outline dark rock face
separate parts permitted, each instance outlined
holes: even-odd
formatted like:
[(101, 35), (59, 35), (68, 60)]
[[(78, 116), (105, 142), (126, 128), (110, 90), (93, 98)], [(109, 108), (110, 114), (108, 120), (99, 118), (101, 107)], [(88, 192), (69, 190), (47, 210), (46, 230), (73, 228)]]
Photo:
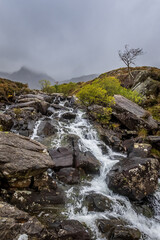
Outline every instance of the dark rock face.
[(71, 112), (67, 112), (63, 114), (62, 113), (61, 120), (71, 120), (76, 118), (76, 114)]
[(86, 173), (99, 173), (99, 170), (101, 165), (100, 163), (96, 158), (91, 152), (87, 151), (88, 152), (77, 152), (75, 156), (75, 166), (76, 168), (80, 168), (84, 169)]
[(49, 120), (45, 119), (47, 120), (42, 121), (39, 126), (38, 129), (38, 130), (37, 134), (42, 137), (52, 136), (52, 135), (56, 134), (58, 130), (57, 129), (56, 124), (57, 126), (57, 122), (53, 122), (52, 120), (48, 119)]
[(8, 109), (6, 112), (7, 114), (11, 116), (13, 123), (14, 123), (11, 130), (13, 131), (17, 131), (20, 135), (27, 136), (28, 136), (32, 134), (35, 123), (40, 116), (41, 118), (41, 113), (37, 113), (37, 111), (32, 107), (26, 107), (22, 108), (18, 108)]
[(115, 192), (128, 197), (129, 198), (133, 200), (140, 200), (147, 196), (147, 195), (151, 194), (156, 190), (158, 181), (158, 177), (159, 163), (157, 159), (151, 158), (147, 158), (133, 157), (135, 158), (127, 159), (123, 160), (117, 163), (112, 169), (107, 176), (107, 181), (109, 185), (109, 188), (113, 190)]
[(106, 210), (111, 210), (112, 208), (112, 201), (107, 197), (100, 194), (99, 194), (92, 192), (93, 193), (89, 193), (89, 195), (87, 195), (85, 200), (86, 202), (87, 208), (88, 206), (88, 211), (92, 211), (103, 212)]
[(120, 95), (114, 95), (115, 101), (115, 105), (113, 105), (113, 113), (112, 111), (113, 116), (117, 118), (124, 126), (131, 130), (137, 130), (141, 128), (141, 127), (145, 128), (149, 130), (157, 129), (158, 128), (158, 124), (157, 123), (148, 112), (141, 107), (131, 101)]
[(151, 144), (152, 144), (152, 146), (158, 149), (159, 147), (160, 149), (160, 136), (149, 136), (145, 139)]
[(33, 240), (34, 239), (51, 239), (47, 231), (41, 223), (34, 217), (29, 216), (28, 214), (7, 203), (5, 203), (1, 201), (0, 204), (0, 240), (19, 239), (20, 235), (21, 237), (25, 235), (29, 239)]
[(62, 168), (58, 173), (57, 171), (57, 176), (59, 180), (65, 183), (70, 184), (75, 184), (79, 182), (80, 180), (79, 171), (77, 169), (73, 168)]
[(74, 160), (74, 167), (79, 169), (83, 169), (87, 174), (89, 173), (94, 174), (99, 173), (99, 170), (101, 165), (100, 163), (92, 153), (88, 151), (84, 152), (81, 152), (79, 148), (79, 140), (78, 136), (74, 135), (69, 135), (65, 137), (63, 141), (65, 142), (64, 145), (72, 151)]
[(1, 181), (6, 180), (10, 186), (15, 187), (26, 187), (30, 185), (31, 181), (31, 177), (38, 175), (41, 173), (54, 166), (54, 164), (52, 160), (49, 156), (45, 147), (41, 144), (26, 137), (9, 133), (0, 132), (0, 153), (1, 151), (0, 158), (0, 177)]
[(81, 223), (75, 220), (65, 220), (61, 222), (57, 222), (53, 223), (52, 228), (57, 234), (59, 240), (64, 240), (62, 239), (70, 240), (68, 239), (81, 240), (89, 240), (91, 239), (89, 234), (85, 229)]
[(0, 113), (0, 124), (2, 127), (3, 131), (8, 131), (12, 128), (13, 124), (13, 121), (11, 116), (6, 114)]
[(135, 157), (139, 157), (143, 158), (150, 157), (152, 146), (150, 144), (140, 143), (134, 143), (133, 147), (129, 148), (127, 154), (128, 152), (128, 157), (131, 158)]
[(49, 150), (49, 153), (54, 163), (54, 168), (57, 169), (69, 167), (72, 167), (73, 165), (73, 156), (72, 151), (67, 149), (68, 148), (61, 147), (57, 149), (54, 148)]
[(101, 219), (97, 221), (99, 229), (106, 237), (106, 239), (113, 240), (138, 240), (141, 238), (141, 234), (138, 229), (134, 229), (129, 227), (123, 226), (126, 225), (124, 222), (118, 219), (114, 219), (114, 218), (112, 219)]
[(100, 126), (96, 126), (98, 132), (102, 141), (114, 149), (115, 151), (124, 150), (124, 147), (122, 145), (121, 136), (119, 137), (117, 133), (110, 129), (105, 129)]

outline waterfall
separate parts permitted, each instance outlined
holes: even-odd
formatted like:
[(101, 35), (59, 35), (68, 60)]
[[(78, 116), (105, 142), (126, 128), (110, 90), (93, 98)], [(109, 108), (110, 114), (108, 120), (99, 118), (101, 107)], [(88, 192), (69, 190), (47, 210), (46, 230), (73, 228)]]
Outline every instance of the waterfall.
[[(93, 179), (84, 181), (78, 185), (72, 186), (66, 191), (66, 195), (67, 199), (66, 209), (64, 213), (69, 219), (74, 219), (84, 223), (93, 231), (96, 240), (103, 240), (103, 239), (96, 225), (96, 219), (107, 219), (112, 216), (112, 217), (119, 218), (127, 222), (128, 226), (139, 229), (141, 233), (145, 236), (144, 240), (160, 240), (160, 219), (159, 215), (160, 211), (160, 190), (155, 193), (152, 203), (157, 214), (154, 215), (154, 217), (148, 218), (141, 214), (136, 212), (133, 207), (130, 201), (125, 197), (114, 193), (109, 189), (105, 180), (107, 174), (113, 166), (116, 163), (123, 157), (126, 155), (112, 151), (113, 150), (106, 145), (107, 153), (103, 153), (100, 146), (105, 144), (100, 140), (96, 131), (89, 121), (88, 119), (84, 118), (84, 112), (78, 110), (76, 119), (69, 123), (59, 121), (58, 126), (58, 133), (55, 139), (51, 141), (51, 146), (58, 147), (61, 145), (61, 140), (64, 133), (73, 134), (77, 135), (79, 138), (79, 147), (82, 152), (89, 151), (101, 162), (100, 174), (93, 177)], [(107, 210), (103, 212), (89, 212), (87, 208), (83, 205), (85, 197), (92, 192), (94, 192), (105, 196), (112, 201), (112, 210)], [(39, 120), (36, 124), (32, 137), (32, 139), (36, 139), (37, 130), (40, 123)], [(64, 110), (59, 110), (58, 117), (60, 118)], [(74, 109), (68, 108), (69, 111), (73, 111)]]

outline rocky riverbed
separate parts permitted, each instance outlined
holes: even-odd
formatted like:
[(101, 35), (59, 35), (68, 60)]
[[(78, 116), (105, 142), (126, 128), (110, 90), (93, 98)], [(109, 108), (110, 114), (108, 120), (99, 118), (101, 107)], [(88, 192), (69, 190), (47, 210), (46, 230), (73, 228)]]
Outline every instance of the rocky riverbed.
[[(0, 135), (0, 184), (1, 188), (0, 201), (0, 235), (3, 240), (14, 239), (18, 240), (49, 239), (68, 240), (73, 239), (122, 240), (160, 240), (159, 230), (160, 226), (160, 220), (159, 216), (160, 210), (160, 190), (158, 185), (159, 167), (159, 160), (157, 154), (160, 144), (160, 138), (156, 134), (159, 130), (159, 125), (147, 111), (121, 96), (115, 96), (116, 102), (113, 111), (112, 122), (119, 124), (115, 129), (97, 124), (95, 114), (99, 109), (98, 105), (88, 109), (80, 109), (72, 96), (67, 98), (60, 94), (47, 95), (42, 93), (21, 95), (10, 105), (3, 105), (0, 115), (1, 130)], [(138, 135), (139, 128), (147, 129), (148, 134), (145, 138)]]

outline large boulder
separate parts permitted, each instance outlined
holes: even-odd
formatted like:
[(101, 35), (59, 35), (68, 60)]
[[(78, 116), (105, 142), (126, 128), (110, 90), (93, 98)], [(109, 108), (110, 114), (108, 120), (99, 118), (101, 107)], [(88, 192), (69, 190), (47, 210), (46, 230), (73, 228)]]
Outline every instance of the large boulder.
[(111, 209), (112, 211), (112, 199), (111, 201), (108, 197), (101, 194), (100, 194), (93, 192), (89, 192), (85, 199), (85, 205), (87, 206), (88, 210), (89, 211), (104, 212), (106, 210), (110, 211)]
[(133, 200), (140, 200), (147, 196), (148, 195), (154, 193), (157, 187), (158, 183), (158, 177), (159, 163), (157, 159), (151, 158), (147, 158), (133, 157), (135, 158), (126, 159), (122, 160), (115, 165), (114, 166), (110, 171), (108, 174), (106, 179), (110, 189), (111, 189), (115, 192), (128, 197), (129, 198)]
[(52, 228), (54, 229), (57, 234), (59, 240), (65, 240), (63, 239), (70, 240), (68, 239), (81, 240), (90, 240), (91, 238), (89, 234), (86, 230), (81, 223), (76, 220), (62, 220), (64, 221), (58, 222), (58, 221), (52, 224)]
[(83, 170), (87, 173), (95, 173), (93, 174), (99, 173), (100, 167), (101, 165), (97, 158), (90, 152), (89, 151), (83, 152), (77, 151), (75, 154), (75, 166), (76, 168), (80, 168), (85, 169)]
[(57, 122), (55, 121), (50, 120), (52, 119), (44, 119), (40, 124), (38, 128), (37, 135), (43, 137), (51, 136), (56, 134), (58, 131), (57, 126)]
[(0, 125), (3, 131), (9, 131), (11, 129), (13, 125), (13, 121), (11, 116), (6, 114), (0, 113)]
[(70, 168), (63, 168), (59, 170), (61, 171), (57, 172), (57, 176), (59, 180), (65, 183), (70, 184), (75, 184), (79, 182), (80, 180), (79, 171), (77, 169), (69, 167)]
[(57, 169), (69, 167), (72, 167), (73, 165), (73, 155), (72, 151), (68, 149), (63, 147), (58, 147), (60, 148), (55, 149), (57, 148), (49, 149), (49, 153), (54, 163), (54, 168)]
[(51, 239), (47, 231), (41, 223), (34, 217), (29, 216), (28, 214), (7, 203), (0, 201), (0, 239), (3, 240), (9, 240), (13, 239), (17, 240), (24, 239), (31, 239), (29, 240), (39, 239), (43, 240), (44, 239)]
[(35, 141), (25, 137), (11, 133), (0, 132), (0, 174), (1, 184), (7, 181), (10, 186), (23, 187), (28, 187), (31, 183), (31, 177), (36, 176), (50, 168), (54, 167), (54, 163), (50, 157), (45, 147), (41, 144)]
[(120, 95), (114, 95), (115, 101), (115, 105), (113, 105), (113, 113), (112, 111), (113, 116), (117, 118), (124, 126), (131, 130), (138, 130), (141, 128), (145, 128), (149, 130), (157, 129), (158, 128), (158, 124), (157, 123), (152, 117), (149, 113), (149, 112), (145, 110), (141, 107), (139, 106), (135, 103)]
[(106, 236), (106, 239), (111, 240), (138, 240), (141, 238), (141, 234), (139, 230), (137, 229), (132, 228), (128, 226), (124, 226), (126, 225), (125, 222), (124, 222), (119, 219), (111, 218), (113, 219), (99, 219), (97, 222), (99, 230), (103, 233), (104, 236)]

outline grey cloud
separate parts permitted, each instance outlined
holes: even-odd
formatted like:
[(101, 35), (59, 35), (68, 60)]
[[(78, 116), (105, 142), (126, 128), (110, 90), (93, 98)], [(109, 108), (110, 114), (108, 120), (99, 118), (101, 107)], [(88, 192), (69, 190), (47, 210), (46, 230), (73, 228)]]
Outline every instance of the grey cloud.
[(160, 14), (160, 0), (63, 0), (4, 0), (0, 0), (0, 70), (10, 72), (16, 70), (24, 65), (36, 70), (46, 72), (57, 79), (64, 79), (85, 74), (99, 73), (119, 67), (123, 65), (118, 57), (117, 51), (124, 48), (124, 46), (127, 42), (131, 47), (142, 47), (146, 53), (137, 60), (137, 64), (142, 65), (151, 65), (160, 67), (160, 52), (159, 48), (160, 36)]

